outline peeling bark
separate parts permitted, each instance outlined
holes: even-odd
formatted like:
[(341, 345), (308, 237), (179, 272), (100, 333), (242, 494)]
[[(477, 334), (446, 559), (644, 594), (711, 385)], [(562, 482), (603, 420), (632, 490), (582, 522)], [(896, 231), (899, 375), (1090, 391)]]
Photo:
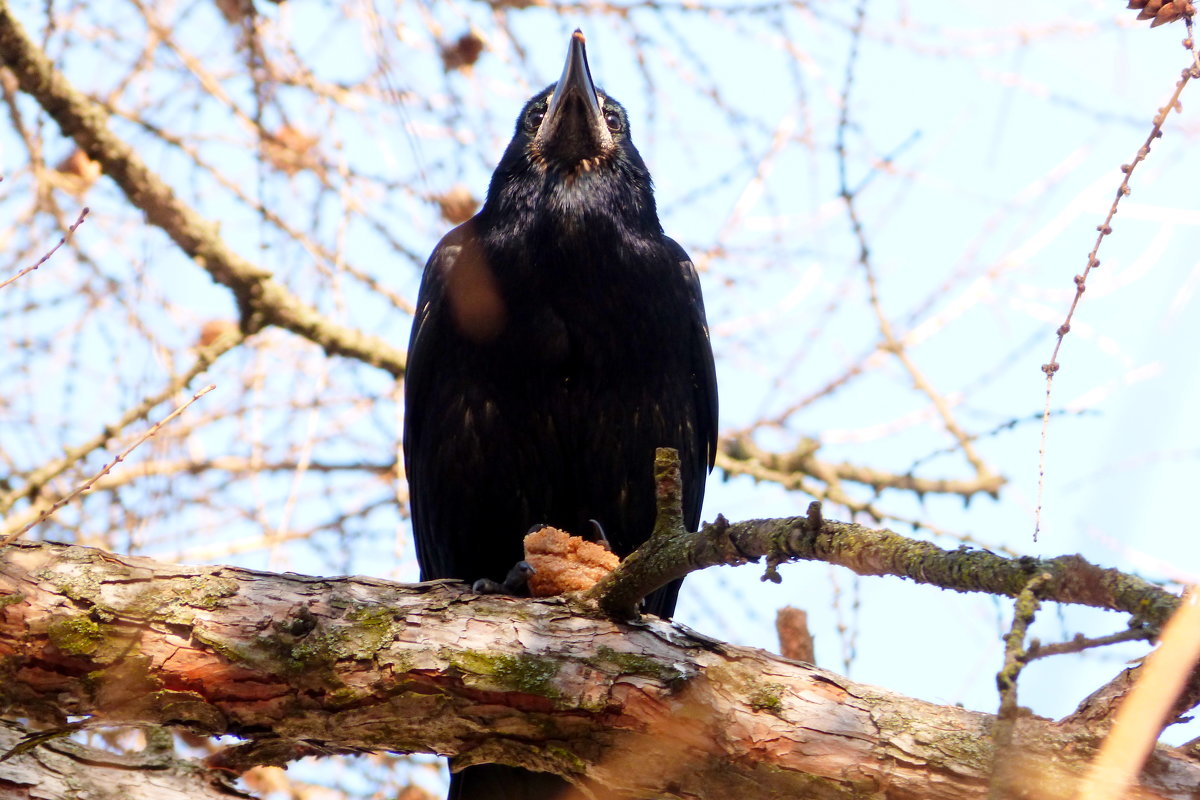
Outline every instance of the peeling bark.
[[(560, 598), (542, 601), (473, 596), (451, 581), (404, 585), (368, 578), (320, 578), (219, 567), (186, 567), (55, 544), (18, 544), (0, 555), (0, 695), (8, 716), (26, 716), (54, 725), (76, 715), (106, 722), (170, 725), (208, 734), (234, 734), (247, 740), (216, 760), (233, 770), (315, 754), (377, 750), (455, 754), (467, 761), (497, 760), (600, 781), (624, 791), (686, 798), (874, 798), (935, 800), (984, 797), (991, 766), (993, 716), (910, 699), (758, 650), (729, 646), (660, 620), (620, 625)], [(1022, 718), (1013, 737), (1026, 788), (1041, 798), (1068, 797), (1097, 740), (1038, 718)], [(1200, 784), (1200, 767), (1167, 748), (1157, 749), (1135, 798), (1193, 798)]]

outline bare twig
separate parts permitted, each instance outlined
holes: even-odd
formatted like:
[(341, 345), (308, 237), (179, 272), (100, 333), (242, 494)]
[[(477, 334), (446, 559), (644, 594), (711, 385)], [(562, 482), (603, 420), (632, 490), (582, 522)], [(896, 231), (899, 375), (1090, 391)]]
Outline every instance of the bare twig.
[(996, 745), (988, 796), (989, 800), (1007, 800), (1011, 797), (1016, 797), (1014, 783), (1021, 773), (1013, 767), (1019, 761), (1011, 757), (1020, 710), (1017, 701), (1017, 684), (1020, 673), (1029, 659), (1025, 646), (1027, 632), (1040, 606), (1039, 590), (1053, 577), (1048, 573), (1040, 573), (1032, 577), (1018, 595), (1014, 604), (1013, 622), (1005, 639), (1005, 653), (1004, 664), (996, 679), (1001, 699), (993, 736)]
[(17, 530), (8, 534), (0, 543), (1, 548), (15, 541), (34, 527), (44, 521), (77, 496), (91, 489), (94, 484), (128, 456), (133, 450), (158, 433), (161, 428), (179, 415), (198, 399), (214, 389), (214, 385), (210, 384), (198, 392), (190, 399), (176, 409), (170, 414), (155, 424), (83, 484), (45, 510), (34, 520)]
[(848, 156), (846, 136), (850, 126), (850, 100), (866, 14), (866, 0), (860, 0), (856, 8), (855, 20), (851, 30), (851, 48), (848, 56), (841, 97), (835, 148), (838, 163), (839, 191), (859, 250), (858, 259), (864, 273), (870, 306), (874, 313), (882, 340), (880, 349), (893, 355), (902, 365), (917, 389), (927, 397), (941, 419), (943, 427), (954, 439), (982, 482), (991, 483), (996, 477), (973, 446), (972, 438), (958, 423), (947, 400), (933, 385), (907, 351), (902, 340), (896, 335), (883, 307), (864, 225), (857, 209), (856, 190), (851, 189), (848, 174)]
[[(906, 490), (921, 496), (929, 494), (950, 494), (969, 499), (978, 493), (995, 497), (1006, 480), (995, 474), (964, 479), (946, 478), (923, 478), (910, 473), (897, 473), (848, 462), (829, 462), (815, 458), (821, 443), (810, 439), (803, 439), (799, 446), (789, 453), (770, 452), (760, 448), (750, 436), (726, 437), (719, 442), (720, 449), (732, 462), (750, 462), (773, 472), (806, 474), (830, 484), (844, 481), (864, 485), (879, 493), (886, 489)], [(733, 475), (740, 471), (735, 463), (722, 464)]]
[(46, 262), (66, 243), (68, 239), (83, 222), (90, 211), (89, 207), (84, 207), (76, 220), (69, 228), (67, 232), (50, 251), (46, 253), (35, 263), (23, 269), (15, 275), (0, 283), (0, 290), (24, 276), (37, 269)]
[(245, 337), (239, 330), (233, 328), (224, 333), (208, 347), (200, 349), (193, 364), (188, 370), (172, 379), (161, 389), (125, 411), (116, 422), (105, 426), (101, 432), (79, 445), (68, 450), (61, 456), (22, 476), (25, 480), (22, 486), (0, 496), (0, 514), (6, 514), (18, 500), (30, 497), (40, 492), (47, 482), (61, 474), (92, 452), (103, 447), (129, 425), (145, 417), (155, 407), (186, 387), (194, 379), (210, 367), (216, 359), (241, 343)]
[(1154, 638), (1155, 631), (1138, 625), (1116, 633), (1098, 637), (1086, 637), (1080, 634), (1068, 641), (1046, 644), (1035, 641), (1028, 647), (1024, 660), (1029, 661), (1060, 655), (1078, 653), (1095, 648), (1133, 641), (1148, 641)]
[[(1161, 138), (1163, 125), (1170, 110), (1180, 108), (1179, 100), (1182, 92), (1191, 78), (1200, 76), (1200, 62), (1193, 51), (1191, 65), (1183, 71), (1167, 104), (1160, 108), (1153, 119), (1151, 131), (1131, 162), (1120, 166), (1123, 176), (1105, 219), (1097, 227), (1098, 234), (1083, 271), (1073, 278), (1076, 289), (1065, 319), (1056, 331), (1056, 341), (1049, 361), (1040, 367), (1046, 376), (1045, 397), (1039, 451), (1038, 480), (1033, 538), (1036, 542), (1041, 526), (1045, 481), (1046, 445), (1050, 415), (1053, 378), (1060, 369), (1058, 356), (1066, 335), (1070, 332), (1072, 319), (1086, 288), (1086, 282), (1092, 270), (1100, 266), (1098, 255), (1105, 237), (1112, 233), (1112, 222), (1122, 198), (1130, 194), (1130, 180), (1135, 169), (1148, 155), (1155, 139)], [(1193, 46), (1190, 17), (1188, 18), (1189, 37), (1184, 43), (1190, 50)]]

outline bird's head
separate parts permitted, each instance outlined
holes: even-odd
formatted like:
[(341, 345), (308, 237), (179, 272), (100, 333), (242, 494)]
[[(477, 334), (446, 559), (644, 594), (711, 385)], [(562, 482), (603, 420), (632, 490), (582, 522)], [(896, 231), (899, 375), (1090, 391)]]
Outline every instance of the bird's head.
[(489, 196), (498, 192), (501, 205), (526, 202), (554, 206), (561, 212), (579, 211), (603, 197), (610, 212), (631, 211), (640, 216), (648, 213), (657, 224), (649, 172), (629, 136), (629, 126), (625, 108), (594, 85), (587, 60), (584, 35), (578, 29), (572, 35), (561, 78), (528, 101), (518, 118), (514, 135), (497, 168)]
[(598, 91), (592, 79), (586, 55), (585, 40), (581, 31), (576, 30), (572, 36), (563, 72), (558, 82), (540, 93), (527, 103), (518, 122), (518, 132), (524, 134), (526, 151), (531, 159), (545, 168), (570, 176), (599, 167), (606, 161), (618, 155), (622, 138), (627, 140), (627, 122), (624, 108)]

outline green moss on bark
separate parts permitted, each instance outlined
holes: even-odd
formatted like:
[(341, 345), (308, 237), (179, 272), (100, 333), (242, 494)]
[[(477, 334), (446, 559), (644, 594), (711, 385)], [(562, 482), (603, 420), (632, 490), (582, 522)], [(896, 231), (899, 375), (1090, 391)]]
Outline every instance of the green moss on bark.
[(673, 687), (687, 678), (686, 674), (680, 670), (649, 657), (634, 653), (621, 652), (606, 646), (600, 646), (595, 657), (587, 659), (586, 663), (602, 671), (611, 672), (614, 668), (621, 674), (646, 676)]
[(770, 683), (753, 686), (747, 699), (749, 704), (753, 709), (781, 716), (784, 708), (782, 697), (787, 688), (780, 684)]
[(63, 654), (72, 655), (91, 655), (99, 649), (105, 638), (103, 626), (85, 615), (81, 614), (56, 618), (50, 624), (47, 632), (51, 644)]
[(528, 654), (517, 655), (494, 654), (476, 650), (466, 650), (459, 653), (447, 652), (443, 654), (454, 666), (467, 673), (484, 676), (493, 680), (502, 687), (555, 700), (561, 698), (562, 694), (553, 683), (559, 668), (558, 663), (552, 659)]

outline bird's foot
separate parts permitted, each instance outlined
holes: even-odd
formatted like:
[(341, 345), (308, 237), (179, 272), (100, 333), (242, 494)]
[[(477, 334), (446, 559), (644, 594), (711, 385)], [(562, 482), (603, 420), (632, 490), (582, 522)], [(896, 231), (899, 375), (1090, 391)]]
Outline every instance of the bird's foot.
[(535, 573), (535, 569), (527, 561), (521, 560), (512, 567), (502, 583), (486, 578), (477, 579), (472, 585), (472, 590), (479, 594), (501, 594), (513, 596), (528, 596), (528, 579)]

